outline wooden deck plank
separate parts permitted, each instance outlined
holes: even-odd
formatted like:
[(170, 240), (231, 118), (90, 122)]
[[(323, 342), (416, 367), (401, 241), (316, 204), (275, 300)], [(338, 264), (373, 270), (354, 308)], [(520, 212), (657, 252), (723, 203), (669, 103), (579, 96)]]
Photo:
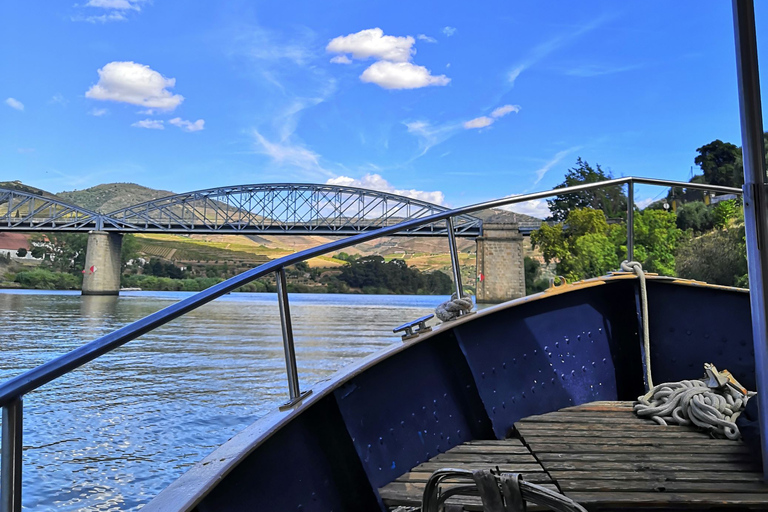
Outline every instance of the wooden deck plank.
[(761, 464), (754, 457), (754, 452), (739, 442), (711, 438), (706, 433), (691, 427), (662, 426), (636, 416), (630, 402), (620, 403), (593, 403), (526, 418), (515, 424), (516, 432), (566, 495), (590, 508), (660, 508), (672, 506), (676, 508), (703, 508), (729, 506), (760, 506), (768, 511), (768, 486), (762, 480)]
[[(595, 402), (523, 419), (515, 424), (517, 439), (471, 441), (455, 447), (422, 463), (379, 490), (383, 503), (390, 506), (419, 506), (425, 484), (435, 470), (451, 467), (470, 470), (498, 467), (501, 471), (522, 473), (527, 480), (556, 490), (560, 488), (567, 495), (592, 510), (612, 510), (644, 508), (704, 509), (716, 507), (747, 507), (768, 510), (768, 485), (763, 484), (761, 466), (753, 457), (753, 452), (738, 442), (711, 438), (705, 433), (689, 427), (671, 426), (665, 427), (635, 416), (630, 402)], [(462, 504), (468, 511), (483, 510), (478, 497), (461, 497), (448, 502)], [(449, 480), (446, 487), (455, 483)]]
[[(435, 470), (447, 468), (466, 469), (468, 470), (498, 468), (503, 471), (522, 473), (526, 480), (557, 490), (556, 485), (535, 458), (519, 439), (507, 439), (503, 440), (483, 440), (471, 441), (455, 447), (417, 466), (394, 481), (379, 489), (379, 493), (385, 505), (389, 507), (400, 506), (420, 506), (425, 484)], [(467, 510), (482, 510), (481, 499), (474, 497), (463, 497), (449, 500), (449, 503), (463, 504)], [(450, 479), (445, 486), (450, 487)]]

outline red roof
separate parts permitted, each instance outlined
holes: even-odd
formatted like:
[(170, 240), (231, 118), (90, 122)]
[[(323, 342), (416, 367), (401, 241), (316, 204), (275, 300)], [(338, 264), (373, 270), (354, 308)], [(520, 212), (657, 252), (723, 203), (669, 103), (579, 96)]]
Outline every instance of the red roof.
[(25, 234), (8, 232), (0, 232), (0, 249), (11, 250), (18, 250), (19, 248), (32, 249)]

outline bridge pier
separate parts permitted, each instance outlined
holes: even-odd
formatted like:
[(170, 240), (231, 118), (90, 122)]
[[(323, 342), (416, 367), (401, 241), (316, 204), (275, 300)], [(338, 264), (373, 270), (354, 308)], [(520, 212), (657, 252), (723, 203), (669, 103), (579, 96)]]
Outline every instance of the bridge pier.
[(487, 219), (483, 224), (483, 235), (476, 239), (477, 270), (478, 274), (476, 299), (478, 303), (497, 303), (525, 296), (525, 286), (523, 236), (519, 231), (519, 227), (513, 214), (501, 214)]
[(120, 290), (122, 234), (101, 231), (89, 231), (82, 287), (82, 295), (118, 295)]

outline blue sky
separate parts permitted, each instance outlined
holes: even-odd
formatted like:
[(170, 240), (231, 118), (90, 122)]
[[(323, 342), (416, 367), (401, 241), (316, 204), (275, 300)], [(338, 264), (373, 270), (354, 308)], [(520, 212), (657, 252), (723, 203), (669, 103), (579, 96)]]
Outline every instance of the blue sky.
[[(697, 148), (717, 138), (741, 145), (730, 1), (630, 2), (402, 2), (398, 1), (188, 2), (156, 0), (84, 0), (80, 3), (5, 1), (0, 20), (0, 180), (17, 180), (55, 192), (114, 182), (130, 182), (178, 192), (225, 185), (274, 182), (344, 183), (395, 191), (454, 206), (555, 186), (579, 156), (619, 176), (634, 175), (688, 180)], [(756, 2), (762, 82), (768, 81), (768, 4)], [(662, 191), (643, 188), (637, 197), (647, 200)], [(543, 214), (543, 204), (528, 205), (523, 211)]]

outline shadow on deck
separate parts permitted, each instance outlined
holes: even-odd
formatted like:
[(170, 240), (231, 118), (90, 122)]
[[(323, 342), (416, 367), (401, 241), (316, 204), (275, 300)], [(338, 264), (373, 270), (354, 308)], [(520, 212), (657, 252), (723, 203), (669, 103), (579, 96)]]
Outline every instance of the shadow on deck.
[[(387, 507), (419, 506), (426, 482), (433, 471), (443, 468), (477, 469), (498, 468), (502, 471), (522, 473), (527, 480), (561, 492), (591, 510), (642, 509), (682, 510), (689, 509), (737, 509), (768, 510), (768, 486), (764, 483), (759, 459), (740, 441), (714, 439), (692, 427), (662, 426), (634, 415), (631, 402), (594, 402), (528, 418), (516, 422), (513, 438), (496, 441), (470, 441), (424, 462), (378, 491)], [(466, 510), (483, 510), (479, 498), (465, 497), (447, 502), (463, 505)]]

